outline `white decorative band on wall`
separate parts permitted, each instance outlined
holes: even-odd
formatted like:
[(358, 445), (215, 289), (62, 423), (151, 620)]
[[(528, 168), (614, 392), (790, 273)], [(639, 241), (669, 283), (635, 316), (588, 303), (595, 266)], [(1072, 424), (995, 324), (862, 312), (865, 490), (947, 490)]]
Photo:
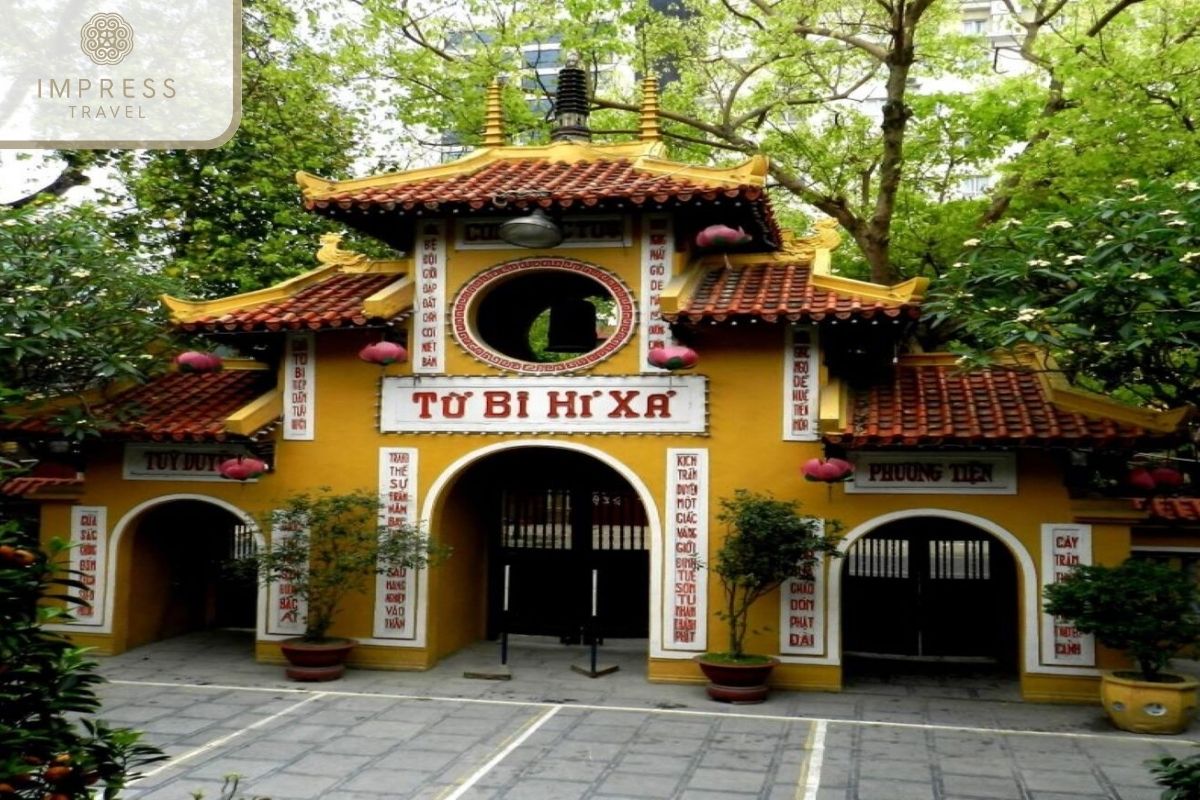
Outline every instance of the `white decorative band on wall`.
[(315, 341), (313, 332), (289, 333), (286, 342), (284, 378), (284, 400), (283, 439), (288, 440), (312, 441), (315, 437)]
[[(1078, 565), (1090, 565), (1092, 561), (1092, 533), (1090, 525), (1045, 523), (1041, 526), (1042, 564), (1040, 580), (1041, 587), (1060, 581)], [(1071, 623), (1042, 613), (1042, 664), (1059, 666), (1095, 666), (1095, 649), (1094, 636), (1079, 632)]]
[[(373, 636), (396, 646), (417, 646), (418, 609), (418, 587), (423, 576), (419, 570), (394, 567), (376, 575)], [(418, 450), (414, 448), (379, 448), (379, 468), (380, 524), (387, 528), (417, 524), (418, 493), (417, 489), (418, 467)]]
[(69, 577), (83, 584), (83, 588), (69, 588), (67, 594), (82, 601), (87, 605), (72, 604), (67, 608), (74, 618), (70, 626), (105, 627), (106, 613), (107, 536), (107, 508), (102, 506), (72, 506), (70, 518), (70, 544), (69, 569), (74, 573)]
[[(780, 588), (780, 653), (785, 655), (802, 656), (823, 656), (825, 652), (825, 559), (822, 554), (814, 565), (811, 578), (797, 577), (786, 580)], [(840, 568), (840, 561), (834, 561), (831, 568)], [(824, 523), (822, 519), (819, 533), (823, 535)]]
[(446, 249), (443, 221), (418, 222), (414, 260), (416, 268), (414, 313), (412, 320), (412, 340), (411, 369), (415, 374), (435, 374), (445, 372), (446, 272)]
[(708, 558), (708, 449), (667, 449), (666, 510), (663, 595), (663, 650), (703, 652), (707, 649), (707, 574), (703, 571), (701, 562)]
[(819, 439), (819, 351), (816, 326), (789, 326), (786, 331), (785, 340), (783, 394), (783, 439), (787, 441), (815, 441)]

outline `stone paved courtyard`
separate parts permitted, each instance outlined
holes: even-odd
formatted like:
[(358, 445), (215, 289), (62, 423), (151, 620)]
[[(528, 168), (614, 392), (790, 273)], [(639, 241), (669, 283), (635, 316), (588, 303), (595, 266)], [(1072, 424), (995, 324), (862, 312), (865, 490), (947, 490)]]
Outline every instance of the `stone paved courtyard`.
[(424, 673), (352, 671), (340, 682), (305, 686), (285, 681), (279, 667), (253, 663), (248, 636), (216, 632), (184, 637), (102, 660), (102, 670), (113, 682), (104, 687), (105, 719), (142, 729), (173, 758), (151, 770), (127, 795), (142, 800), (188, 800), (198, 790), (215, 799), (226, 775), (238, 773), (244, 794), (282, 800), (317, 798), (336, 800), (499, 798), (522, 800), (649, 798), (810, 800), (1020, 799), (1055, 800), (1105, 798), (1148, 800), (1159, 796), (1142, 761), (1163, 754), (1187, 755), (1196, 748), (1192, 737), (1142, 737), (1114, 731), (1097, 707), (1030, 704), (1018, 702), (1015, 684), (990, 678), (861, 680), (840, 694), (779, 692), (761, 706), (733, 707), (709, 702), (700, 687), (648, 684), (639, 649), (607, 650), (601, 662), (621, 664), (620, 672), (593, 680), (568, 668), (584, 660), (585, 650), (523, 641), (512, 648), (512, 681), (467, 680), (462, 671), (495, 660), (495, 646), (483, 644)]

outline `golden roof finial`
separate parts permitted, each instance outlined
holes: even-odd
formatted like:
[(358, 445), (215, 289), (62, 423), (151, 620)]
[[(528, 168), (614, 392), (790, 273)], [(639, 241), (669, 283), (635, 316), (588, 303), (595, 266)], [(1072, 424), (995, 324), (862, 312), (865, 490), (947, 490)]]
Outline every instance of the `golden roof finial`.
[(359, 266), (366, 263), (367, 257), (363, 254), (341, 249), (340, 244), (343, 235), (339, 233), (327, 233), (320, 236), (320, 246), (316, 253), (316, 258), (320, 264), (341, 267)]
[(497, 76), (488, 87), (486, 95), (484, 129), (482, 143), (484, 147), (501, 147), (505, 145), (502, 96), (503, 81)]
[(652, 75), (648, 75), (643, 79), (642, 92), (642, 100), (640, 122), (640, 139), (644, 142), (662, 142), (662, 134), (659, 117), (658, 79)]

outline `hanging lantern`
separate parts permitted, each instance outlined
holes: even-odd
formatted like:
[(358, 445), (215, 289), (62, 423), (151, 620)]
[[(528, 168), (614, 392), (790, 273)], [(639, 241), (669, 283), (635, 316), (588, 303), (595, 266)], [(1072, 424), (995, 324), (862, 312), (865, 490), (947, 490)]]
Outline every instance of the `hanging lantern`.
[(741, 227), (735, 228), (721, 224), (709, 225), (698, 233), (695, 240), (697, 245), (702, 248), (715, 247), (729, 247), (744, 244), (751, 241), (752, 237), (745, 233)]
[(407, 350), (402, 346), (396, 343), (388, 341), (380, 341), (366, 346), (359, 351), (359, 358), (364, 361), (385, 366), (394, 363), (407, 361), (408, 355)]
[(834, 483), (847, 481), (852, 477), (854, 469), (853, 465), (843, 459), (833, 458), (826, 460), (814, 458), (806, 461), (802, 468), (802, 473), (805, 479), (812, 482)]
[(1129, 473), (1126, 479), (1126, 483), (1132, 488), (1145, 493), (1150, 493), (1154, 491), (1156, 487), (1156, 482), (1150, 471), (1143, 467), (1135, 467)]
[(253, 457), (239, 457), (228, 459), (218, 464), (218, 473), (224, 478), (233, 480), (244, 481), (256, 478), (268, 471), (268, 465), (260, 459)]
[(1155, 485), (1158, 490), (1166, 490), (1168, 491), (1177, 489), (1183, 484), (1183, 477), (1180, 470), (1164, 465), (1151, 470), (1149, 474)]
[(176, 356), (174, 360), (181, 372), (190, 373), (203, 373), (219, 371), (223, 365), (222, 359), (215, 354), (196, 351), (187, 351)]
[(647, 360), (650, 365), (658, 368), (672, 370), (689, 369), (697, 365), (698, 359), (697, 353), (691, 348), (680, 345), (652, 348), (648, 354)]

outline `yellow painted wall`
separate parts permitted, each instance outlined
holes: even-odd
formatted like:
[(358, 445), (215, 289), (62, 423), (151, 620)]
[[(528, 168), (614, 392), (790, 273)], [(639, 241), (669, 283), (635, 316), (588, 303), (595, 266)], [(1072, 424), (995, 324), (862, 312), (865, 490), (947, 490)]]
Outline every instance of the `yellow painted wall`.
[[(695, 345), (702, 360), (696, 372), (709, 377), (710, 435), (379, 434), (380, 377), (410, 374), (408, 363), (379, 368), (357, 360), (358, 349), (379, 337), (377, 332), (350, 330), (317, 334), (315, 441), (276, 441), (274, 471), (255, 484), (122, 481), (119, 446), (103, 445), (90, 452), (85, 495), (78, 504), (107, 506), (110, 535), (121, 529), (115, 594), (114, 630), (111, 637), (88, 637), (106, 650), (120, 651), (155, 638), (150, 618), (137, 617), (134, 610), (163, 603), (162, 586), (146, 577), (158, 568), (152, 551), (132, 547), (137, 518), (129, 510), (154, 499), (179, 494), (201, 494), (259, 517), (291, 492), (327, 485), (336, 491), (377, 488), (379, 447), (419, 448), (418, 495), (423, 509), (436, 480), (446, 484), (429, 520), (433, 535), (455, 549), (449, 561), (430, 574), (429, 644), (424, 650), (379, 646), (358, 647), (351, 661), (366, 667), (421, 668), (483, 636), (486, 614), (486, 539), (480, 532), (484, 511), (472, 505), (469, 482), (458, 483), (448, 471), (453, 463), (487, 446), (518, 441), (534, 445), (579, 444), (602, 451), (634, 473), (664, 515), (666, 453), (669, 447), (709, 449), (710, 560), (724, 534), (715, 519), (718, 499), (744, 487), (802, 501), (807, 512), (839, 521), (846, 533), (875, 517), (906, 509), (935, 509), (979, 516), (1013, 534), (1040, 570), (1040, 525), (1046, 522), (1072, 522), (1075, 518), (1053, 455), (1022, 451), (1019, 460), (1019, 496), (857, 495), (800, 479), (799, 465), (824, 451), (819, 443), (781, 442), (784, 356), (783, 327), (763, 323), (700, 329)], [(640, 233), (635, 226), (632, 247), (553, 251), (553, 256), (576, 257), (613, 271), (637, 294), (640, 281)], [(449, 253), (447, 302), (451, 304), (462, 282), (490, 265), (537, 252), (470, 251)], [(780, 686), (830, 689), (841, 685), (840, 666), (785, 665), (775, 677)], [(754, 608), (748, 650), (778, 651), (778, 597), (772, 595)], [(1024, 675), (1023, 687), (1030, 698), (1081, 697), (1093, 679)], [(1096, 562), (1119, 562), (1129, 551), (1128, 525), (1097, 525), (1092, 532)], [(351, 597), (333, 633), (363, 638), (372, 634), (371, 594)], [(603, 375), (639, 374), (646, 348), (635, 336), (627, 346), (588, 373)], [(696, 681), (700, 674), (689, 660), (651, 659), (647, 670), (650, 680)], [(448, 374), (489, 375), (500, 373), (466, 354), (446, 332)], [(722, 650), (727, 630), (711, 613), (720, 604), (720, 584), (709, 574), (709, 646)], [(66, 506), (47, 504), (43, 520), (47, 533), (66, 534)], [(256, 646), (259, 659), (278, 660), (277, 646), (262, 641)], [(1013, 600), (1024, 617), (1024, 577), (1018, 567), (1018, 586)], [(1113, 664), (1111, 654), (1101, 652), (1101, 664)]]

